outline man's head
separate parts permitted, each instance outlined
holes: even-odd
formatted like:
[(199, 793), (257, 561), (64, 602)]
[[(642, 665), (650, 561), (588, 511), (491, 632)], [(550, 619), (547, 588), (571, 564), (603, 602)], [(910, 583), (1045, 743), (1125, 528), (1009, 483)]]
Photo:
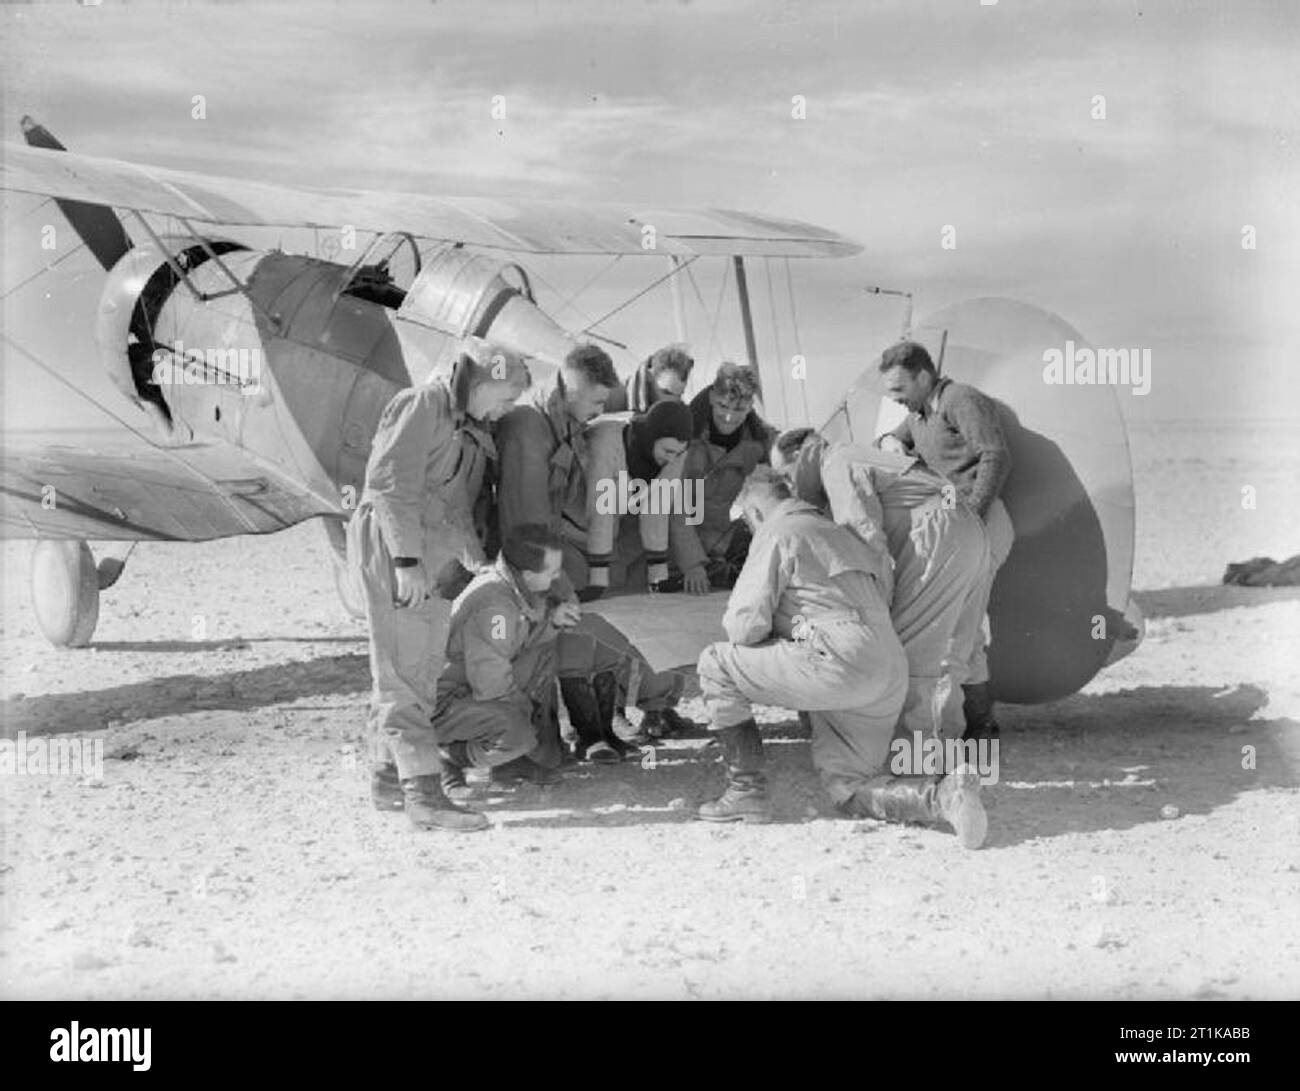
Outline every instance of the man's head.
[(783, 431), (775, 440), (770, 453), (770, 460), (773, 470), (786, 480), (791, 478), (800, 452), (807, 440), (818, 435), (816, 430), (810, 427), (800, 427)]
[(757, 376), (752, 368), (731, 362), (723, 362), (719, 366), (709, 392), (713, 426), (721, 435), (729, 435), (738, 429), (752, 410), (759, 385)]
[(619, 381), (611, 359), (604, 350), (593, 344), (582, 344), (572, 349), (566, 357), (562, 369), (566, 406), (570, 415), (580, 424), (585, 424), (603, 412), (608, 397)]
[(743, 518), (755, 534), (778, 506), (793, 496), (789, 483), (769, 466), (759, 466), (746, 478), (732, 506), (731, 515), (732, 519)]
[(912, 341), (900, 341), (883, 352), (879, 367), (884, 379), (884, 391), (886, 396), (915, 412), (922, 408), (936, 385), (938, 377), (933, 361), (923, 345)]
[(678, 400), (658, 401), (643, 417), (634, 418), (632, 426), (635, 430), (631, 440), (636, 444), (647, 447), (649, 455), (657, 466), (663, 467), (685, 451), (693, 434), (693, 419), (689, 408)]
[(682, 400), (695, 361), (681, 345), (670, 345), (658, 350), (649, 357), (647, 363), (652, 389), (652, 399), (656, 401), (663, 399)]
[(475, 420), (491, 422), (500, 419), (531, 384), (531, 375), (522, 356), (512, 350), (473, 338), (467, 338), (462, 347), (462, 354), (453, 368), (451, 385), (466, 413)]
[(562, 566), (562, 551), (559, 537), (545, 526), (538, 524), (525, 524), (515, 528), (506, 538), (501, 547), (502, 558), (517, 574), (521, 582), (530, 592), (539, 593), (548, 590), (559, 574)]

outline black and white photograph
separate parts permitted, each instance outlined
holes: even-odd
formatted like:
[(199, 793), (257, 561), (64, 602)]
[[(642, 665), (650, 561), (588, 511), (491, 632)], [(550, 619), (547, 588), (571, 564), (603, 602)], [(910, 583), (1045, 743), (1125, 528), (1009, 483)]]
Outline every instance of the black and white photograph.
[[(2, 472), (0, 476), (0, 997), (12, 1001), (481, 1000), (1273, 1001), (1300, 998), (1300, 13), (1291, 0), (884, 0), (339, 0), (53, 0), (0, 5)], [(1125, 1006), (1087, 1041), (1110, 1065), (1250, 1066), (1252, 1008), (1164, 1006), (1158, 1019)], [(165, 1038), (72, 1014), (35, 1044), (52, 1065), (103, 1061), (143, 1073)], [(939, 1017), (979, 1040), (1009, 1017), (974, 1008)]]

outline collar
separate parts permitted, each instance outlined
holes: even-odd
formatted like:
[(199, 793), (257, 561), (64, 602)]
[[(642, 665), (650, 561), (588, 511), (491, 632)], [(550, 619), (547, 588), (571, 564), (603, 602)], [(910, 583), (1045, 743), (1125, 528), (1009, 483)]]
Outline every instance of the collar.
[(544, 597), (532, 593), (523, 585), (514, 569), (508, 564), (504, 558), (499, 556), (493, 565), (493, 570), (527, 612), (536, 613), (544, 606)]
[(924, 419), (937, 410), (939, 398), (946, 387), (953, 381), (946, 377), (940, 377), (917, 415)]

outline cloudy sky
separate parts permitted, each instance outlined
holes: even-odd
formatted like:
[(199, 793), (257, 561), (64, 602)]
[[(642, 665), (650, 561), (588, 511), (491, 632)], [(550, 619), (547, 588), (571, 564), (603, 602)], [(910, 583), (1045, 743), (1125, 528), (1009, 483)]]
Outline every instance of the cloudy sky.
[[(1058, 312), (1096, 344), (1152, 349), (1153, 392), (1122, 402), (1132, 418), (1300, 416), (1300, 78), (1300, 6), (1291, 1), (1248, 3), (907, 0), (897, 3), (610, 3), (148, 3), (13, 5), (3, 8), (3, 117), (6, 139), (19, 139), (18, 117), (31, 112), (77, 151), (220, 174), (309, 185), (733, 207), (803, 218), (848, 234), (866, 247), (859, 258), (796, 265), (800, 346), (839, 386), (897, 331), (898, 305), (862, 296), (863, 284), (914, 290), (919, 314), (971, 295), (1012, 295)], [(667, 295), (660, 290), (606, 329), (640, 351), (673, 335)], [(730, 316), (712, 334), (692, 288), (688, 332), (702, 356), (741, 354)], [(592, 318), (659, 268), (623, 266), (579, 301)], [(763, 351), (794, 351), (788, 323), (773, 337), (762, 264), (752, 272)], [(589, 268), (539, 263), (558, 300), (587, 279)], [(713, 306), (721, 268), (700, 270), (698, 298)], [(773, 269), (776, 307), (785, 317), (783, 265)], [(956, 227), (956, 250), (940, 246), (944, 225)], [(195, 94), (206, 96), (206, 119), (191, 118)], [(1242, 249), (1243, 226), (1255, 227), (1257, 249)], [(506, 119), (492, 118), (492, 96), (504, 96)], [(806, 118), (791, 117), (793, 96), (805, 97)]]

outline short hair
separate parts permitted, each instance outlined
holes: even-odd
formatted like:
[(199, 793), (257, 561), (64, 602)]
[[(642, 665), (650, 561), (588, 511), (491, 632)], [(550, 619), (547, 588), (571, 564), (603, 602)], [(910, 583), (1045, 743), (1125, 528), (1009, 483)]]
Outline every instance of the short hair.
[(921, 371), (927, 371), (933, 374), (938, 374), (928, 350), (918, 342), (905, 340), (892, 345), (882, 353), (879, 369), (882, 374), (896, 367), (901, 367), (914, 377)]
[(647, 365), (651, 376), (656, 376), (666, 370), (674, 372), (684, 383), (689, 380), (695, 361), (682, 345), (670, 345), (659, 349), (648, 358)]
[(718, 368), (710, 388), (713, 392), (723, 397), (752, 399), (757, 396), (759, 389), (759, 380), (755, 370), (751, 367), (724, 361)]
[(564, 368), (578, 371), (587, 382), (612, 389), (619, 385), (618, 376), (610, 357), (603, 349), (594, 344), (586, 343), (576, 346), (565, 356)]
[(761, 497), (775, 503), (792, 498), (793, 492), (788, 481), (769, 466), (760, 465), (753, 470), (743, 483), (733, 503), (743, 506), (747, 500)]
[(806, 441), (810, 438), (817, 435), (816, 429), (804, 426), (786, 430), (777, 437), (773, 445), (784, 461), (791, 458), (798, 454)]
[(559, 535), (543, 524), (523, 524), (516, 527), (506, 535), (501, 547), (501, 555), (508, 564), (517, 571), (539, 572), (544, 568), (547, 553), (553, 551), (562, 552), (562, 544)]

